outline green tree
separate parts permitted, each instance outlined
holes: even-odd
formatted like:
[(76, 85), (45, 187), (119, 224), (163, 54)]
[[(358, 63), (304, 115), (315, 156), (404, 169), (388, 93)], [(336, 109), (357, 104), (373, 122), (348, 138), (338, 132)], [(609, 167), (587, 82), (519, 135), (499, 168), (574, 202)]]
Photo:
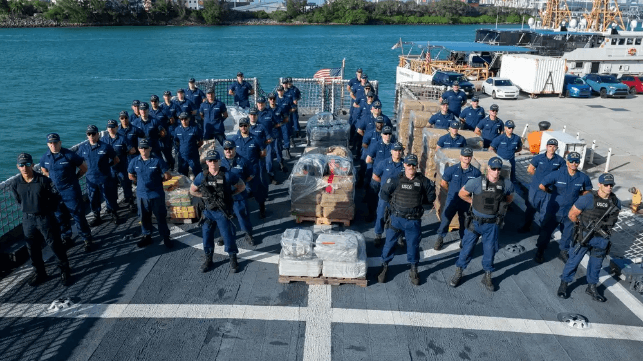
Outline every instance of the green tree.
[(304, 12), (307, 5), (307, 0), (286, 0), (286, 12), (289, 18), (291, 19), (295, 19), (296, 17)]
[(223, 21), (225, 13), (225, 9), (223, 5), (223, 1), (219, 0), (204, 0), (204, 8), (201, 13), (206, 24), (211, 25), (219, 25)]

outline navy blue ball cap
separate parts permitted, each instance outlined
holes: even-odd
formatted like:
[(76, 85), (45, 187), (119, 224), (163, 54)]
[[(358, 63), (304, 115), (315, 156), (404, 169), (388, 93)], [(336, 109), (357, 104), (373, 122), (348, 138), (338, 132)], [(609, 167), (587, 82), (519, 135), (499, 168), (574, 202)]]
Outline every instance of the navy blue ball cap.
[(460, 129), (460, 122), (458, 121), (451, 121), (449, 125), (451, 127), (449, 128)]
[(447, 99), (442, 99), (440, 103), (442, 105), (448, 105), (449, 103)]
[(280, 85), (277, 87), (277, 91), (284, 91), (284, 87), (281, 85)]
[(503, 162), (501, 158), (497, 157), (492, 157), (488, 162), (488, 166), (493, 169), (497, 169), (502, 168), (503, 164)]
[(214, 94), (215, 92), (214, 88), (211, 87), (206, 90), (206, 94)]
[(382, 117), (381, 115), (377, 117), (375, 121), (377, 123), (384, 123), (384, 120), (383, 115)]
[(183, 88), (179, 88), (177, 91), (177, 93), (184, 93), (185, 92)]
[(231, 149), (236, 148), (236, 144), (232, 141), (230, 140), (225, 140), (223, 143), (223, 148), (226, 149)]
[(205, 157), (205, 160), (210, 160), (215, 161), (220, 160), (221, 157), (218, 151), (211, 149), (212, 150), (208, 150)]
[(382, 105), (380, 101), (375, 101), (372, 106), (372, 107), (377, 109), (381, 109)]
[(395, 142), (392, 147), (391, 149), (394, 150), (399, 151), (404, 149), (404, 148), (401, 142)]
[(189, 83), (195, 83), (196, 82), (195, 77), (194, 79), (193, 77), (189, 79)]
[(567, 161), (574, 162), (579, 162), (580, 164), (581, 156), (578, 152), (577, 152), (570, 152), (567, 156)]
[(456, 81), (453, 81), (452, 85), (455, 86), (459, 86), (459, 84), (460, 84), (458, 80), (454, 80)]
[(172, 96), (172, 95), (171, 91), (167, 90), (165, 91), (164, 91), (163, 95), (166, 96)]
[(258, 115), (259, 111), (256, 107), (254, 107), (250, 109), (249, 114), (250, 115)]
[(472, 96), (471, 101), (474, 102), (479, 102), (479, 97), (477, 96)]
[(245, 117), (243, 117), (239, 119), (239, 125), (245, 124), (249, 124), (249, 118)]
[(268, 99), (276, 99), (276, 95), (275, 93), (272, 93), (268, 94)]
[(17, 164), (32, 163), (33, 165), (33, 160), (32, 156), (28, 153), (20, 153), (17, 158)]
[(363, 71), (363, 69), (361, 68), (357, 68), (356, 72), (358, 73), (362, 73)]
[(292, 77), (288, 77), (287, 79), (288, 83), (292, 84), (293, 82), (293, 81)]
[(159, 101), (159, 97), (156, 95), (151, 95), (150, 100), (152, 102), (157, 102)]
[(505, 127), (510, 128), (515, 128), (515, 123), (511, 120), (507, 120), (505, 123)]
[(260, 96), (258, 97), (256, 102), (259, 103), (264, 103), (266, 102), (266, 98), (264, 96)]
[(490, 106), (490, 110), (494, 111), (498, 111), (499, 110), (499, 106), (497, 104), (493, 104)]
[(110, 119), (107, 122), (107, 128), (114, 128), (118, 127), (118, 122), (116, 120)]
[(98, 127), (95, 125), (88, 125), (86, 132), (87, 133), (98, 133)]
[(49, 133), (46, 138), (48, 143), (60, 142), (60, 138), (59, 134), (55, 133)]
[(148, 110), (149, 108), (149, 104), (145, 102), (141, 102), (143, 103), (140, 103), (139, 108), (138, 106), (139, 110)]
[(119, 119), (121, 117), (129, 118), (129, 112), (128, 114), (127, 110), (121, 110), (121, 111), (118, 115)]
[(382, 130), (382, 134), (392, 134), (392, 128), (389, 126), (384, 126)]
[(189, 119), (189, 116), (187, 112), (181, 112), (179, 115), (179, 119)]
[(546, 144), (549, 145), (553, 145), (558, 146), (558, 143), (557, 139), (553, 138), (550, 138), (547, 142)]
[(367, 88), (372, 89), (372, 84), (369, 82), (368, 82), (364, 84), (364, 88), (366, 89)]
[(133, 100), (132, 102), (132, 106), (134, 106), (138, 107), (140, 105), (140, 101), (138, 100)]
[(599, 176), (599, 183), (605, 185), (615, 185), (615, 183), (614, 176), (610, 173), (604, 173)]
[(244, 76), (243, 72), (238, 72), (237, 75), (237, 77), (241, 76), (242, 78)]
[(361, 77), (361, 79), (368, 79), (368, 75), (365, 73), (363, 73)]
[(404, 162), (405, 164), (414, 165), (418, 166), (418, 157), (414, 154), (410, 154), (405, 157)]
[(368, 97), (374, 97), (375, 95), (376, 94), (372, 91), (370, 91), (365, 95)]
[(138, 141), (138, 147), (139, 149), (143, 149), (150, 148), (150, 145), (148, 139), (144, 138), (140, 138)]
[(284, 77), (283, 79), (282, 77), (282, 82), (280, 83), (284, 84), (287, 84), (288, 82), (288, 77)]
[(471, 148), (465, 147), (466, 148), (462, 148), (460, 154), (462, 156), (468, 157), (472, 157), (473, 155), (473, 150)]

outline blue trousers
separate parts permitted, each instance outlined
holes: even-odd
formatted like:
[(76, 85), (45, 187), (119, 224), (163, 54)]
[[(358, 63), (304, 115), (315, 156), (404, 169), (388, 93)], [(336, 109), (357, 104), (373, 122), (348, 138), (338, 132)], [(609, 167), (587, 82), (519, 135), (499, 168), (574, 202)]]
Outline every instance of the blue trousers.
[(465, 234), (462, 240), (462, 249), (456, 262), (456, 266), (465, 269), (472, 259), (472, 255), (474, 248), (477, 243), (480, 236), (482, 236), (483, 253), (482, 264), (484, 271), (492, 272), (494, 269), (493, 264), (495, 255), (498, 250), (498, 238), (499, 228), (497, 224), (493, 223), (480, 223), (474, 219), (473, 222), (475, 233), (468, 229), (465, 230)]
[(88, 179), (86, 181), (91, 211), (96, 214), (99, 214), (101, 210), (101, 203), (104, 196), (106, 203), (106, 207), (109, 212), (118, 210), (117, 197), (117, 186), (116, 179), (112, 178), (105, 181), (99, 184), (93, 182)]
[(569, 251), (571, 245), (573, 234), (574, 224), (568, 217), (566, 211), (562, 214), (550, 215), (546, 216), (537, 241), (537, 248), (543, 250), (547, 247), (551, 239), (552, 234), (556, 228), (560, 229), (562, 234), (559, 246), (561, 251)]
[(42, 246), (40, 243), (41, 238), (36, 234), (40, 233), (45, 241), (50, 246), (58, 261), (58, 265), (67, 264), (68, 260), (65, 249), (62, 243), (58, 224), (53, 214), (39, 215), (29, 214), (23, 213), (22, 227), (28, 251), (34, 268), (40, 272), (44, 271), (45, 267), (42, 255)]
[(292, 130), (299, 132), (301, 130), (299, 122), (299, 115), (298, 111), (294, 111), (296, 112), (290, 113), (290, 122), (292, 125)]
[(510, 175), (510, 179), (512, 183), (516, 183), (515, 165), (516, 165), (515, 158), (516, 157), (509, 159), (509, 162), (511, 166)]
[(449, 224), (450, 224), (453, 217), (457, 214), (459, 221), (459, 228), (458, 232), (461, 240), (463, 240), (465, 231), (464, 226), (465, 215), (469, 208), (470, 204), (464, 201), (458, 196), (454, 194), (454, 197), (446, 200), (446, 206), (443, 211), (441, 217), (441, 222), (437, 231), (438, 235), (443, 237), (446, 236)]
[[(268, 162), (273, 163), (271, 162), (275, 157), (280, 164), (282, 160), (283, 140), (281, 134), (281, 129), (282, 127), (274, 129), (273, 136), (274, 141), (270, 144), (271, 148), (271, 153), (266, 157)], [(272, 170), (272, 165), (271, 163), (271, 168), (270, 173)]]
[(374, 233), (377, 235), (382, 235), (384, 231), (384, 219), (387, 203), (388, 202), (382, 201), (384, 200), (379, 199), (377, 204), (376, 217), (374, 227)]
[(216, 229), (219, 229), (224, 241), (224, 251), (229, 254), (238, 253), (236, 242), (232, 228), (234, 227), (221, 211), (217, 210), (209, 210), (205, 209), (202, 214), (206, 217), (206, 221), (203, 225), (202, 229), (203, 247), (206, 254), (214, 252), (214, 237)]
[(55, 213), (55, 215), (60, 225), (60, 231), (63, 237), (72, 237), (71, 220), (72, 216), (76, 224), (79, 235), (86, 240), (92, 240), (91, 230), (86, 219), (83, 199), (80, 187), (71, 187), (60, 192), (62, 199), (62, 201)]
[(400, 235), (404, 234), (407, 242), (407, 261), (409, 264), (416, 265), (419, 263), (419, 247), (421, 228), (421, 219), (411, 220), (391, 215), (391, 227), (386, 230), (386, 241), (383, 247), (382, 254), (382, 261), (387, 264), (394, 258), (397, 241)]
[(249, 213), (247, 199), (247, 191), (244, 196), (239, 195), (234, 197), (240, 197), (234, 200), (233, 205), (233, 210), (235, 213), (240, 226), (243, 231), (251, 235), (253, 230), (252, 225), (249, 218)]
[(137, 198), (139, 213), (139, 215), (141, 222), (142, 235), (151, 235), (153, 230), (152, 223), (152, 215), (153, 213), (157, 220), (159, 234), (165, 239), (169, 239), (170, 233), (167, 223), (166, 216), (167, 218), (167, 210), (165, 204), (165, 198), (163, 197), (149, 199)]
[(290, 149), (290, 143), (291, 129), (292, 125), (288, 122), (280, 127), (283, 147), (283, 149)]
[[(595, 237), (590, 240), (589, 245), (591, 248), (586, 277), (588, 284), (597, 284), (599, 280), (599, 276), (603, 260), (606, 255), (606, 249), (609, 243), (609, 240), (599, 237)], [(577, 271), (578, 266), (586, 253), (587, 253), (590, 247), (579, 247), (577, 251), (574, 247), (569, 250), (569, 259), (565, 265), (560, 279), (565, 282), (573, 282)]]
[(128, 161), (124, 158), (121, 158), (121, 162), (125, 162), (125, 166), (120, 168), (120, 162), (117, 166), (117, 168), (112, 168), (112, 176), (118, 180), (123, 190), (123, 194), (125, 199), (131, 199), (133, 196), (132, 186), (132, 182), (129, 178), (127, 172), (127, 165)]
[(165, 138), (161, 138), (159, 142), (160, 142), (161, 152), (163, 155), (167, 164), (171, 170), (173, 170), (175, 165), (175, 160), (173, 156), (172, 157), (173, 142), (168, 135)]
[(199, 158), (198, 153), (194, 155), (190, 156), (184, 155), (179, 153), (177, 157), (178, 163), (178, 172), (183, 175), (188, 176), (189, 174), (189, 169), (192, 169), (193, 174), (196, 176), (202, 172), (202, 167)]
[[(528, 195), (528, 199), (526, 203), (525, 222), (532, 222), (533, 220), (537, 220), (542, 226), (544, 218), (546, 214), (546, 208), (550, 198), (549, 194), (541, 190), (536, 187), (530, 187)], [(533, 219), (537, 211), (539, 213), (539, 217), (536, 219)]]
[(268, 181), (267, 183), (268, 178), (265, 172), (261, 171), (257, 169), (259, 173), (256, 172), (254, 177), (249, 183), (249, 189), (252, 193), (257, 203), (265, 203), (267, 198), (268, 188)]

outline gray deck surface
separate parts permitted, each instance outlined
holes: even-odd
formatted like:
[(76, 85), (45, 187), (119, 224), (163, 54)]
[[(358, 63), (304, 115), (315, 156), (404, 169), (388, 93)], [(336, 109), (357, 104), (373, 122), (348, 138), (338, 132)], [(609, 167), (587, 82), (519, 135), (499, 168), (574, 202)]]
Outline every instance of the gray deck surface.
[[(155, 244), (140, 250), (135, 245), (140, 226), (133, 214), (119, 227), (106, 223), (94, 229), (99, 249), (85, 255), (79, 244), (69, 252), (75, 281), (68, 289), (60, 286), (54, 264), (48, 263), (51, 280), (34, 289), (25, 283), (30, 269), (25, 265), (0, 281), (0, 360), (331, 360), (584, 360), (589, 359), (640, 360), (643, 351), (643, 307), (641, 295), (627, 291), (630, 285), (602, 273), (600, 290), (608, 299), (606, 303), (593, 302), (584, 292), (586, 284), (582, 267), (571, 287), (571, 298), (563, 300), (555, 295), (563, 265), (557, 257), (557, 241), (552, 242), (542, 266), (533, 262), (536, 234), (524, 235), (515, 232), (522, 222), (520, 207), (513, 206), (501, 235), (494, 276), (497, 292), (489, 293), (480, 283), (482, 250), (479, 244), (461, 285), (455, 289), (448, 286), (458, 252), (458, 232), (448, 234), (444, 251), (432, 251), (438, 224), (434, 212), (426, 212), (423, 221), (421, 286), (410, 285), (404, 253), (400, 248), (386, 284), (375, 283), (380, 251), (372, 245), (372, 225), (364, 223), (365, 205), (360, 203), (352, 229), (365, 232), (369, 262), (369, 286), (364, 288), (353, 285), (329, 286), (308, 286), (301, 282), (278, 284), (277, 256), (280, 250), (279, 238), (284, 229), (300, 226), (313, 228), (311, 223), (296, 224), (290, 215), (287, 188), (282, 184), (271, 187), (268, 219), (260, 223), (255, 201), (249, 201), (258, 245), (250, 248), (239, 239), (241, 270), (230, 275), (226, 256), (216, 253), (215, 269), (203, 275), (199, 269), (202, 259), (200, 229), (188, 224), (171, 228), (178, 245), (168, 252), (155, 234)], [(581, 314), (589, 320), (589, 329), (577, 330), (558, 322), (557, 315), (564, 312)], [(499, 101), (503, 120), (503, 110), (524, 103), (568, 102), (572, 99), (550, 99)], [(58, 311), (47, 311), (53, 300), (68, 297), (75, 305)], [(515, 255), (503, 249), (508, 244), (521, 244), (526, 250)], [(594, 103), (620, 100), (593, 98)], [(483, 99), (487, 108), (492, 99)], [(363, 190), (355, 198), (361, 200)]]

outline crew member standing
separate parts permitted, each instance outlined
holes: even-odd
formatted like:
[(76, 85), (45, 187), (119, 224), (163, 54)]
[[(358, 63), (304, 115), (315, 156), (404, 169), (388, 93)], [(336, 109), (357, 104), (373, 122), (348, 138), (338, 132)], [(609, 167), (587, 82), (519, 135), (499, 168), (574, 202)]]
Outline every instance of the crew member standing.
[(353, 87), (356, 85), (361, 84), (362, 70), (362, 68), (358, 68), (356, 71), (356, 77), (352, 79), (349, 80), (347, 87), (347, 89), (350, 94), (352, 99), (351, 103), (351, 107), (349, 113), (349, 120), (350, 120), (353, 127), (352, 132), (353, 136), (355, 130), (354, 125), (355, 125), (353, 121), (354, 117), (354, 112), (358, 111), (358, 108), (354, 107), (355, 99), (354, 95), (352, 94), (353, 90)]
[[(223, 147), (225, 156), (221, 161), (221, 166), (230, 172), (234, 174), (246, 184), (250, 184), (254, 178), (254, 167), (243, 157), (236, 153), (237, 146), (234, 141), (226, 140)], [(246, 189), (233, 197), (233, 208), (242, 231), (244, 232), (244, 239), (250, 246), (254, 246), (253, 231), (247, 199), (248, 199), (248, 186)]]
[(511, 119), (505, 122), (505, 133), (493, 139), (490, 145), (490, 150), (494, 151), (501, 158), (509, 161), (511, 165), (510, 178), (513, 183), (516, 183), (515, 168), (515, 154), (521, 151), (523, 144), (521, 138), (513, 133), (515, 126), (514, 122)]
[[(131, 182), (128, 177), (127, 173), (128, 157), (131, 149), (135, 149), (130, 144), (127, 138), (119, 133), (117, 121), (110, 119), (107, 123), (107, 134), (100, 138), (100, 141), (111, 146), (114, 150), (119, 159), (119, 162), (111, 167), (111, 172), (112, 178), (120, 183), (123, 189), (124, 199), (124, 203), (128, 204), (131, 210), (133, 205), (135, 208), (135, 202), (132, 197), (132, 193)], [(129, 193), (126, 191), (129, 185)]]
[(291, 98), (285, 96), (285, 88), (281, 85), (277, 87), (277, 91), (276, 102), (277, 108), (287, 121), (281, 128), (282, 140), (283, 148), (286, 152), (284, 156), (285, 159), (291, 159), (290, 149), (291, 147), (291, 140), (290, 138), (292, 127), (290, 123), (290, 115), (292, 108)]
[[(377, 201), (377, 207), (374, 228), (375, 237), (374, 244), (377, 247), (382, 246), (382, 235), (384, 231), (385, 212), (387, 204), (379, 195), (381, 190), (381, 184), (385, 184), (392, 177), (398, 176), (399, 174), (404, 172), (403, 159), (404, 147), (400, 142), (396, 142), (392, 147), (390, 152), (391, 156), (387, 159), (377, 164), (374, 168), (370, 186)], [(369, 213), (371, 212), (369, 208)]]
[(171, 134), (173, 134), (170, 128), (173, 123), (170, 122), (170, 118), (166, 109), (163, 109), (159, 104), (159, 97), (156, 95), (152, 95), (150, 99), (151, 106), (149, 112), (150, 118), (154, 118), (167, 132), (171, 136), (166, 136), (159, 139), (159, 147), (164, 158), (170, 169), (173, 170), (175, 165), (175, 160), (173, 156), (172, 151), (174, 144)]
[(471, 98), (471, 105), (463, 110), (460, 114), (460, 120), (462, 123), (462, 129), (474, 131), (477, 125), (481, 120), (485, 118), (485, 112), (483, 108), (479, 106), (479, 99), (476, 95)]
[(465, 224), (466, 228), (459, 257), (456, 263), (456, 271), (450, 282), (450, 287), (456, 287), (460, 282), (463, 272), (471, 261), (474, 248), (481, 235), (483, 248), (482, 266), (485, 273), (482, 279), (482, 284), (490, 291), (495, 291), (492, 279), (494, 257), (498, 249), (498, 233), (507, 207), (513, 200), (513, 185), (508, 179), (504, 179), (500, 174), (502, 167), (502, 159), (493, 156), (488, 162), (487, 174), (468, 181), (458, 193), (459, 197), (464, 201), (471, 204), (470, 224)]
[(250, 107), (249, 96), (254, 95), (254, 90), (252, 86), (248, 82), (244, 80), (244, 74), (241, 72), (237, 72), (237, 80), (230, 85), (228, 92), (228, 94), (234, 96), (234, 103), (240, 107), (246, 109)]
[(420, 281), (418, 272), (419, 254), (419, 246), (421, 231), (421, 218), (424, 212), (423, 203), (432, 205), (435, 199), (435, 186), (433, 182), (417, 171), (418, 160), (416, 155), (408, 154), (404, 161), (404, 172), (398, 176), (389, 178), (386, 183), (382, 185), (380, 196), (383, 201), (389, 204), (390, 217), (387, 223), (386, 240), (382, 252), (382, 267), (378, 275), (378, 282), (382, 283), (386, 282), (386, 275), (389, 263), (394, 257), (398, 238), (404, 233), (407, 243), (407, 260), (411, 267), (409, 274), (410, 280), (413, 285), (418, 285)]
[(138, 156), (138, 138), (145, 138), (145, 133), (139, 128), (130, 123), (127, 111), (121, 111), (119, 116), (120, 124), (118, 128), (118, 133), (120, 137), (126, 138), (129, 147), (127, 159), (120, 159), (119, 165), (122, 165), (124, 173), (125, 173), (120, 180), (121, 186), (123, 189), (123, 193), (125, 200), (129, 204), (131, 213), (137, 211), (136, 199), (134, 196), (132, 188), (132, 183), (127, 174), (127, 168), (130, 161)]
[(430, 126), (437, 129), (448, 129), (451, 122), (456, 121), (456, 117), (448, 110), (449, 103), (447, 99), (442, 99), (441, 104), (441, 111), (432, 115), (429, 120)]
[(200, 115), (203, 120), (203, 140), (207, 141), (215, 139), (222, 145), (225, 138), (225, 129), (224, 122), (228, 115), (226, 105), (215, 97), (214, 87), (206, 90), (206, 101), (203, 102), (199, 110)]
[(166, 131), (160, 123), (156, 119), (149, 117), (149, 107), (148, 103), (144, 102), (139, 105), (140, 117), (135, 120), (132, 124), (144, 132), (149, 144), (151, 147), (151, 151), (154, 156), (158, 158), (162, 158), (162, 154), (160, 145), (161, 143), (160, 138), (164, 138), (166, 135)]
[[(288, 121), (288, 115), (283, 113), (276, 103), (276, 94), (270, 93), (268, 96), (269, 105), (267, 108), (268, 113), (269, 113), (273, 123), (273, 133), (272, 135), (275, 140), (273, 144), (272, 151), (280, 166), (280, 170), (284, 173), (288, 173), (288, 169), (284, 163), (282, 155), (283, 145), (283, 137), (281, 128), (285, 126)], [(267, 162), (272, 162), (273, 155), (269, 155)], [(273, 184), (275, 184), (274, 179), (274, 172), (273, 175)]]
[(492, 104), (489, 111), (489, 115), (485, 118), (480, 121), (476, 126), (474, 132), (483, 138), (483, 148), (486, 149), (490, 146), (492, 141), (504, 131), (504, 125), (502, 121), (497, 116), (499, 109), (498, 105)]
[(447, 100), (448, 104), (448, 108), (451, 113), (455, 116), (459, 118), (462, 108), (467, 102), (467, 97), (466, 93), (459, 88), (459, 81), (455, 80), (452, 84), (452, 90), (449, 90), (442, 94), (442, 99)]
[(301, 92), (298, 87), (295, 86), (291, 77), (288, 77), (288, 91), (287, 95), (289, 95), (291, 99), (293, 106), (292, 110), (293, 110), (290, 114), (290, 121), (292, 124), (297, 138), (302, 138), (300, 123), (299, 125), (299, 120), (298, 103), (301, 98)]
[(17, 159), (17, 167), (21, 175), (13, 179), (9, 185), (14, 199), (23, 213), (22, 226), (29, 254), (35, 271), (29, 282), (30, 286), (35, 286), (47, 280), (47, 275), (43, 258), (41, 241), (42, 237), (53, 251), (58, 261), (58, 266), (61, 271), (61, 281), (64, 286), (68, 286), (71, 282), (71, 272), (66, 251), (60, 236), (60, 229), (54, 216), (53, 212), (61, 201), (60, 196), (55, 189), (51, 179), (34, 171), (32, 155), (22, 152)]
[(168, 248), (172, 248), (173, 246), (166, 218), (167, 216), (167, 211), (165, 203), (165, 193), (162, 182), (171, 179), (167, 164), (160, 158), (151, 153), (151, 145), (149, 139), (140, 139), (138, 146), (140, 155), (132, 160), (128, 167), (128, 173), (129, 177), (137, 186), (136, 194), (142, 233), (141, 240), (137, 241), (137, 246), (141, 248), (152, 244), (152, 213), (156, 217), (158, 224), (158, 230), (163, 240), (164, 245)]
[(441, 217), (441, 222), (437, 231), (438, 237), (434, 245), (434, 250), (440, 250), (443, 244), (443, 240), (447, 233), (448, 227), (453, 217), (457, 214), (459, 221), (459, 227), (458, 231), (460, 238), (460, 246), (464, 238), (465, 228), (465, 215), (470, 207), (469, 203), (460, 198), (459, 192), (462, 188), (469, 180), (481, 177), (481, 173), (479, 169), (471, 165), (471, 161), (473, 156), (473, 150), (470, 148), (462, 148), (460, 152), (460, 163), (449, 167), (445, 169), (440, 185), (441, 188), (447, 190), (447, 195), (443, 210)]
[(189, 79), (188, 87), (185, 91), (185, 95), (188, 100), (192, 102), (196, 110), (198, 110), (203, 101), (207, 98), (204, 92), (196, 86), (196, 81), (194, 77)]
[(212, 260), (214, 249), (214, 233), (218, 226), (225, 244), (224, 251), (229, 254), (231, 273), (237, 272), (238, 267), (237, 256), (238, 250), (233, 230), (233, 225), (230, 220), (233, 206), (233, 196), (245, 190), (245, 184), (237, 176), (220, 166), (220, 154), (215, 150), (208, 150), (205, 157), (207, 169), (195, 177), (190, 189), (192, 195), (203, 198), (205, 206), (203, 213), (205, 220), (202, 229), (203, 248), (205, 253), (204, 261), (201, 267), (201, 272), (206, 272), (212, 268), (213, 264)]
[[(621, 207), (621, 202), (612, 192), (615, 182), (613, 175), (609, 173), (604, 173), (598, 178), (599, 185), (598, 190), (582, 196), (575, 202), (568, 214), (569, 219), (580, 228), (579, 237), (575, 242), (581, 242), (593, 228), (596, 229), (585, 244), (579, 243), (569, 251), (569, 258), (564, 267), (561, 277), (561, 283), (557, 293), (560, 298), (567, 298), (567, 287), (574, 279), (577, 269), (585, 254), (589, 252), (589, 258), (586, 275), (588, 285), (585, 292), (595, 301), (604, 302), (606, 298), (599, 294), (597, 288), (602, 262), (609, 252), (610, 246), (610, 237), (612, 229), (618, 221), (618, 217)], [(596, 228), (590, 227), (601, 219)]]
[(177, 155), (179, 162), (178, 172), (188, 177), (190, 168), (194, 176), (199, 175), (202, 171), (202, 167), (199, 158), (199, 153), (198, 149), (203, 145), (202, 134), (201, 130), (195, 125), (191, 125), (190, 117), (186, 112), (182, 112), (179, 116), (181, 125), (175, 128), (173, 136), (179, 147), (179, 151)]
[(449, 133), (442, 136), (438, 139), (436, 149), (445, 148), (463, 148), (467, 146), (466, 138), (459, 134), (460, 122), (456, 121), (451, 121), (449, 125)]

